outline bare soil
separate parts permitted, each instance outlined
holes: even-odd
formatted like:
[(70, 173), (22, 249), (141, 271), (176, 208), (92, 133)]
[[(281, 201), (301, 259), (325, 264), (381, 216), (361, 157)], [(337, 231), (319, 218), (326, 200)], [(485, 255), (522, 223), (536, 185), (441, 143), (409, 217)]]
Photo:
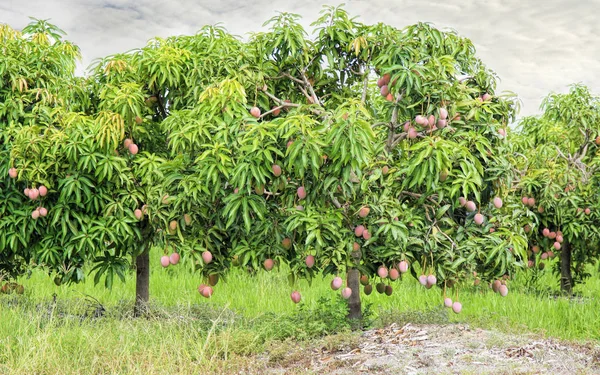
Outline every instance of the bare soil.
[(321, 375), (336, 374), (342, 375), (351, 374), (433, 374), (437, 375), (450, 374), (493, 374), (516, 375), (551, 374), (600, 374), (600, 343), (573, 343), (540, 337), (532, 334), (514, 335), (480, 329), (472, 329), (465, 325), (418, 325), (408, 324), (401, 326), (393, 324), (386, 328), (358, 333), (332, 336), (310, 344), (302, 345), (289, 341), (269, 349), (266, 354), (255, 359), (252, 367), (239, 373), (274, 374), (317, 374)]

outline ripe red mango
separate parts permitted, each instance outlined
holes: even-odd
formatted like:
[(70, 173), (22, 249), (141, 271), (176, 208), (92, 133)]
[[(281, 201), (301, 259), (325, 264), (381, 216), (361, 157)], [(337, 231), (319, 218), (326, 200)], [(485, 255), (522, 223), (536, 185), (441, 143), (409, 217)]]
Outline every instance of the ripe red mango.
[(308, 268), (312, 268), (313, 267), (315, 263), (315, 259), (313, 255), (308, 255), (305, 260), (305, 263)]
[(300, 186), (297, 190), (297, 195), (300, 200), (302, 200), (306, 198), (306, 191), (304, 187), (305, 186)]
[(269, 258), (270, 259), (266, 259), (263, 263), (264, 268), (268, 271), (272, 270), (272, 269), (274, 266), (274, 262), (273, 260)]
[(207, 250), (208, 251), (204, 251), (201, 255), (204, 263), (207, 264), (211, 263), (213, 259), (212, 253), (211, 252)]
[(169, 256), (170, 264), (174, 265), (178, 264), (180, 260), (180, 256), (177, 252), (173, 253)]
[(297, 291), (293, 291), (290, 296), (292, 301), (296, 304), (300, 302), (301, 298), (301, 296), (299, 292)]
[(261, 113), (261, 110), (257, 107), (255, 106), (250, 109), (250, 113), (253, 117), (257, 118), (260, 117)]
[(282, 173), (282, 170), (280, 166), (276, 164), (273, 164), (272, 167), (272, 171), (275, 177), (279, 177)]
[(388, 274), (388, 270), (387, 267), (383, 266), (380, 266), (378, 269), (377, 273), (379, 277), (383, 278), (387, 278)]
[(331, 288), (334, 290), (337, 290), (342, 286), (343, 282), (343, 281), (340, 277), (336, 277), (332, 280), (331, 284)]

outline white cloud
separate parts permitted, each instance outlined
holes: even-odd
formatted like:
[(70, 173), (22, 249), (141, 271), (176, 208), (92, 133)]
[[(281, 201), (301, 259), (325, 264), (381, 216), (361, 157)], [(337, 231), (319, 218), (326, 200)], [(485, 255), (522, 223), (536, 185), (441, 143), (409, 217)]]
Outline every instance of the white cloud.
[[(445, 0), (346, 0), (346, 9), (365, 23), (384, 22), (400, 28), (419, 21), (428, 21), (441, 28), (451, 28), (473, 41), (482, 60), (501, 77), (499, 89), (517, 92), (523, 101), (522, 115), (537, 113), (541, 98), (551, 91), (565, 92), (569, 83), (584, 82), (596, 93), (600, 93), (600, 43), (595, 42), (595, 36), (600, 34), (600, 25), (595, 18), (600, 6), (600, 0), (576, 1), (564, 0), (526, 1), (522, 0)], [(230, 32), (243, 36), (249, 32), (261, 30), (263, 22), (282, 10), (301, 14), (306, 28), (317, 16), (323, 4), (339, 5), (340, 1), (293, 0), (267, 1), (216, 0), (212, 1), (178, 0), (174, 1), (136, 0), (0, 0), (0, 22), (5, 22), (16, 28), (23, 28), (29, 21), (28, 16), (47, 19), (66, 31), (69, 39), (81, 47), (83, 55), (83, 66), (87, 66), (95, 58), (143, 46), (152, 37), (194, 33), (204, 25), (222, 22)]]

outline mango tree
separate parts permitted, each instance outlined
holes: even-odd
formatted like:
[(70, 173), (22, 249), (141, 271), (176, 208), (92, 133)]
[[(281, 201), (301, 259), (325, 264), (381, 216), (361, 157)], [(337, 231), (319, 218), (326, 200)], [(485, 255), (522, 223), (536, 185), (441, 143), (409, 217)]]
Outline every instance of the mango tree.
[(518, 190), (524, 207), (531, 211), (531, 222), (526, 224), (530, 248), (529, 266), (544, 269), (546, 261), (560, 255), (554, 271), (560, 276), (560, 291), (570, 294), (574, 285), (588, 275), (584, 266), (597, 261), (600, 235), (598, 228), (598, 202), (600, 197), (598, 191), (598, 146), (600, 142), (600, 98), (593, 96), (585, 85), (572, 85), (568, 93), (563, 94), (551, 93), (542, 102), (543, 115), (524, 118), (519, 124), (518, 135), (515, 139), (515, 150), (521, 154), (513, 160), (519, 172)]
[[(350, 18), (342, 8), (326, 7), (315, 23), (315, 37), (309, 37), (294, 14), (282, 13), (266, 22), (270, 28), (244, 42), (218, 27), (205, 27), (196, 35), (151, 40), (145, 48), (100, 59), (93, 67), (82, 98), (51, 110), (45, 119), (16, 125), (10, 148), (10, 165), (16, 169), (18, 184), (39, 191), (41, 183), (50, 190), (43, 200), (46, 217), (29, 202), (36, 235), (23, 238), (34, 260), (60, 273), (62, 281), (80, 281), (84, 264), (93, 263), (97, 281), (103, 274), (109, 287), (115, 274), (122, 277), (131, 256), (136, 257), (138, 313), (148, 300), (149, 246), (164, 247), (163, 267), (179, 261), (179, 252), (206, 280), (198, 289), (205, 298), (213, 294), (212, 286), (235, 264), (252, 271), (286, 265), (293, 285), (298, 278), (348, 274), (342, 297), (349, 299), (349, 317), (361, 318), (359, 280), (369, 294), (376, 279), (378, 291), (393, 294), (389, 283), (409, 271), (428, 288), (438, 284), (443, 290), (466, 278), (493, 280), (509, 274), (526, 259), (524, 230), (510, 219), (514, 208), (502, 202), (512, 185), (513, 167), (505, 157), (507, 125), (518, 109), (512, 95), (495, 95), (496, 76), (481, 63), (470, 40), (420, 23), (401, 30), (382, 24), (364, 25)], [(445, 302), (458, 313), (462, 307), (448, 297)], [(335, 290), (344, 286), (338, 275), (331, 282)], [(300, 302), (300, 291), (293, 291), (292, 301)], [(507, 287), (494, 288), (506, 296)]]

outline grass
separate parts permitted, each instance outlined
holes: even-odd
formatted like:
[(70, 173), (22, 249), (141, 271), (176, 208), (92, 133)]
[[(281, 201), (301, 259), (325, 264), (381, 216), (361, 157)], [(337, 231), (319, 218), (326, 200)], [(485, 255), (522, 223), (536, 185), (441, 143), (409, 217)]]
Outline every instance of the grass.
[[(356, 340), (344, 318), (345, 306), (338, 293), (329, 288), (330, 279), (313, 281), (312, 287), (302, 280), (295, 288), (302, 293), (302, 303), (294, 306), (289, 297), (291, 290), (284, 271), (260, 272), (254, 277), (237, 270), (231, 273), (225, 282), (219, 281), (212, 299), (201, 298), (196, 289), (201, 280), (182, 266), (165, 268), (153, 267), (151, 277), (151, 317), (134, 320), (131, 316), (135, 287), (131, 274), (124, 284), (116, 283), (112, 291), (105, 290), (102, 285), (94, 286), (91, 280), (78, 285), (56, 287), (48, 276), (37, 270), (18, 281), (25, 286), (25, 295), (0, 295), (0, 374), (92, 374), (237, 373), (251, 370), (261, 373), (252, 354), (273, 353), (273, 358), (286, 362), (285, 349), (302, 341), (336, 333), (346, 335), (345, 342)], [(503, 298), (486, 288), (464, 287), (459, 294), (463, 307), (462, 314), (455, 315), (440, 307), (442, 299), (440, 289), (426, 290), (410, 277), (394, 283), (394, 294), (390, 297), (376, 293), (362, 298), (373, 327), (396, 322), (431, 323), (438, 324), (462, 322), (472, 326), (519, 333), (525, 331), (568, 340), (600, 340), (600, 281), (594, 272), (594, 277), (575, 289), (581, 299), (554, 298), (548, 293), (526, 293), (525, 277), (511, 281), (509, 297)], [(556, 291), (554, 278), (548, 274), (540, 278), (539, 284), (551, 293)], [(93, 317), (99, 302), (105, 310), (101, 318)], [(327, 341), (324, 346), (334, 345), (335, 339)], [(157, 265), (158, 254), (153, 254), (152, 258)]]

